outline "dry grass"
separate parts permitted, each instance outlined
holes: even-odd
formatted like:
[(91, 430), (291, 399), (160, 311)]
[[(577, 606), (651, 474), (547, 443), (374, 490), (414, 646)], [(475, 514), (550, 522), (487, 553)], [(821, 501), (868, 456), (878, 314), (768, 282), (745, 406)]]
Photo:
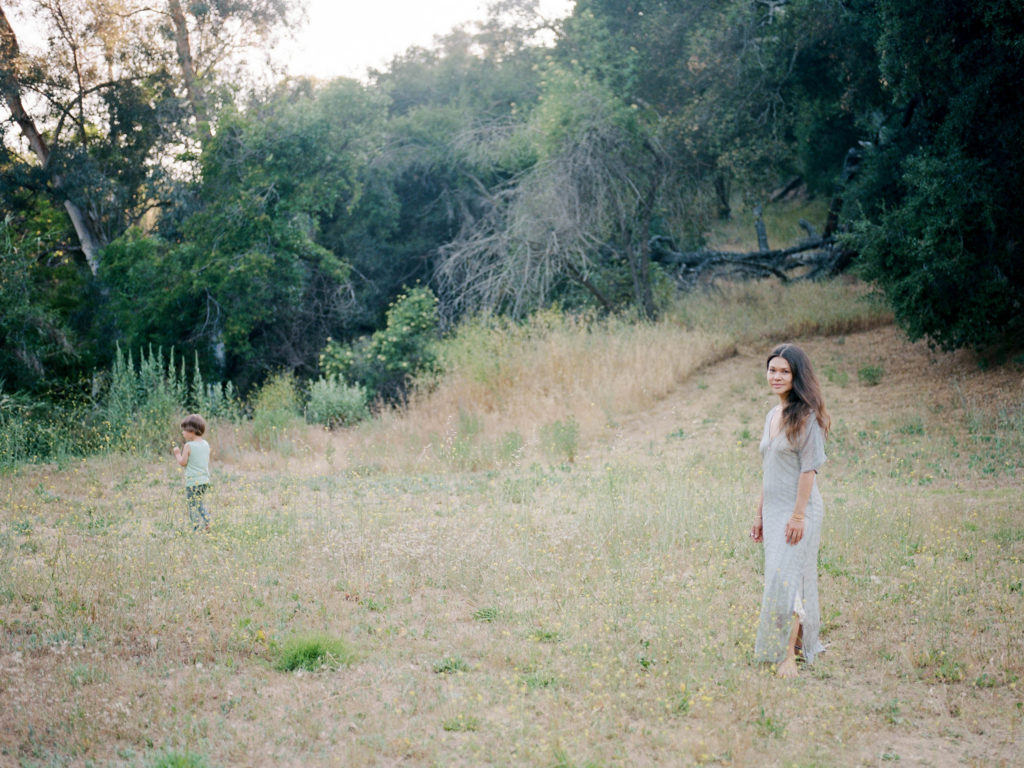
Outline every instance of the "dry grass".
[[(822, 369), (836, 425), (822, 482), (827, 518), (820, 572), (826, 653), (794, 682), (781, 682), (750, 660), (760, 591), (760, 551), (745, 537), (760, 475), (755, 446), (769, 401), (762, 382), (762, 343), (703, 368), (716, 343), (676, 330), (699, 350), (677, 370), (659, 355), (623, 346), (618, 352), (560, 350), (560, 362), (506, 363), (537, 398), (551, 376), (547, 401), (488, 389), (467, 374), (456, 395), (441, 388), (421, 407), (439, 413), (459, 406), (526, 434), (533, 406), (539, 423), (571, 414), (578, 399), (629, 378), (625, 363), (659, 370), (650, 393), (616, 389), (613, 417), (592, 428), (581, 414), (580, 452), (573, 465), (541, 454), (474, 472), (442, 458), (392, 473), (383, 450), (372, 467), (365, 459), (373, 438), (386, 440), (397, 467), (430, 448), (423, 435), (443, 428), (444, 417), (415, 413), (403, 445), (398, 418), (350, 438), (297, 428), (281, 442), (289, 456), (251, 451), (246, 435), (215, 426), (209, 438), (219, 458), (210, 535), (188, 532), (178, 472), (171, 463), (107, 456), (58, 467), (28, 467), (0, 479), (0, 765), (143, 765), (165, 750), (189, 751), (216, 765), (614, 766), (713, 765), (1014, 765), (1022, 750), (1024, 508), (1019, 489), (1024, 476), (1024, 390), (1019, 369), (979, 370), (964, 356), (934, 356), (885, 327), (850, 335), (801, 340)], [(353, 651), (353, 664), (331, 671), (286, 673), (273, 669), (280, 645), (309, 634), (338, 639)], [(638, 328), (634, 343), (679, 344), (673, 333)], [(855, 372), (869, 363), (884, 369), (878, 386), (860, 385)], [(584, 346), (588, 337), (560, 328), (561, 339)]]
[(521, 326), (490, 319), (465, 325), (445, 347), (446, 375), (440, 382), (414, 396), (408, 407), (335, 437), (333, 453), (351, 464), (391, 471), (438, 471), (511, 467), (565, 456), (567, 435), (560, 441), (557, 427), (571, 424), (578, 427), (580, 445), (607, 439), (625, 416), (649, 409), (702, 368), (735, 354), (737, 346), (767, 339), (794, 338), (814, 333), (843, 334), (891, 323), (891, 316), (863, 284), (849, 281), (780, 285), (776, 280), (720, 286), (716, 291), (685, 296), (656, 324), (640, 324), (615, 318), (597, 321), (544, 312)]

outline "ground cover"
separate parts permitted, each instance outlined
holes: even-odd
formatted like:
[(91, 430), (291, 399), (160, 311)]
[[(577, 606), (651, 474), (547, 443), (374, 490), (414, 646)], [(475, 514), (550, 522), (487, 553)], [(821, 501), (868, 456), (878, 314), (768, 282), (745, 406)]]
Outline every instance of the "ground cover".
[[(781, 682), (750, 660), (760, 592), (760, 551), (747, 537), (759, 480), (757, 444), (770, 399), (762, 380), (765, 348), (740, 343), (711, 365), (696, 365), (635, 413), (609, 416), (571, 441), (572, 451), (508, 452), (507, 461), (414, 463), (404, 470), (364, 456), (366, 436), (320, 433), (285, 456), (226, 450), (219, 461), (212, 532), (198, 536), (185, 529), (179, 475), (171, 462), (115, 455), (12, 471), (0, 479), (0, 765), (156, 765), (169, 756), (191, 756), (194, 765), (683, 766), (1014, 765), (1024, 753), (1024, 499), (1024, 386), (1019, 365), (982, 370), (970, 356), (935, 354), (886, 327), (799, 339), (818, 366), (835, 423), (821, 484), (827, 510), (820, 566), (825, 653), (794, 682)], [(281, 653), (310, 638), (327, 650), (307, 663), (286, 664)]]

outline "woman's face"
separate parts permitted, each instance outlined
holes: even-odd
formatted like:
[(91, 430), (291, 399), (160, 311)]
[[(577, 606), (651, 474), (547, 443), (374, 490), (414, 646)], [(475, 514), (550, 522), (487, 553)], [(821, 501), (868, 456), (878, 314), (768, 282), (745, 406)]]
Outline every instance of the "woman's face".
[(793, 375), (791, 367), (788, 361), (784, 357), (778, 356), (769, 360), (767, 368), (767, 381), (774, 394), (778, 395), (781, 397), (786, 396), (792, 390), (793, 382)]

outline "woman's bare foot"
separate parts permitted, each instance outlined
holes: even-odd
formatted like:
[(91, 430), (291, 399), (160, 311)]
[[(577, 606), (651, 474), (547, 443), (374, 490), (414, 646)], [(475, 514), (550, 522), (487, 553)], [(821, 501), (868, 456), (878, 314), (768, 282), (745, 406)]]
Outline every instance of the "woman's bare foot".
[(791, 655), (787, 655), (785, 659), (778, 667), (776, 671), (776, 675), (781, 678), (795, 678), (798, 674), (795, 656)]

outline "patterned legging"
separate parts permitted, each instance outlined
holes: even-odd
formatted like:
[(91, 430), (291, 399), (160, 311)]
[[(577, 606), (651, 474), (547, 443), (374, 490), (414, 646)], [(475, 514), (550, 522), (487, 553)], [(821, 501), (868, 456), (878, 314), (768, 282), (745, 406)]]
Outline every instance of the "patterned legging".
[(206, 484), (200, 485), (190, 486), (186, 487), (186, 502), (189, 519), (193, 526), (193, 531), (198, 531), (200, 527), (209, 528), (209, 517), (207, 508), (204, 501), (204, 496), (208, 488)]

